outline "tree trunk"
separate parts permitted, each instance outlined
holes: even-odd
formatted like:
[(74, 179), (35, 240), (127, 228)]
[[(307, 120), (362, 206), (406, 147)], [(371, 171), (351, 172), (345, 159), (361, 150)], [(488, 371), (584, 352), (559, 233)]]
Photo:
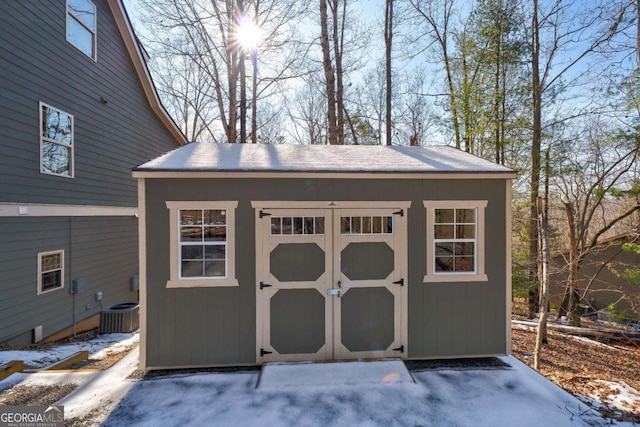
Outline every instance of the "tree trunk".
[(329, 137), (329, 144), (334, 145), (338, 144), (336, 121), (336, 105), (335, 82), (335, 76), (331, 61), (329, 41), (328, 28), (327, 0), (320, 0), (321, 30), (321, 45), (323, 56), (323, 66), (324, 70), (326, 87), (328, 127)]
[(567, 220), (568, 235), (569, 243), (569, 273), (567, 286), (559, 312), (558, 316), (567, 315), (570, 326), (580, 326), (580, 311), (579, 304), (578, 283), (579, 261), (580, 257), (579, 250), (579, 242), (576, 235), (575, 213), (571, 202), (563, 202)]
[(540, 82), (539, 65), (540, 51), (538, 12), (538, 0), (533, 0), (532, 37), (532, 108), (533, 106), (531, 161), (530, 200), (530, 209), (529, 252), (529, 281), (532, 283), (538, 283), (538, 227), (536, 203), (539, 195), (540, 177), (541, 120), (541, 110), (542, 88)]
[(393, 0), (386, 0), (385, 21), (385, 29), (384, 33), (385, 43), (386, 77), (386, 145), (392, 145), (392, 82), (392, 56), (393, 20)]
[(247, 143), (247, 131), (246, 127), (247, 105), (246, 77), (245, 64), (245, 53), (242, 48), (239, 61), (240, 87), (240, 143)]
[(543, 202), (539, 197), (537, 202), (539, 215), (540, 226), (539, 226), (542, 256), (541, 295), (541, 300), (538, 325), (536, 339), (536, 343), (534, 353), (534, 369), (539, 370), (541, 360), (543, 344), (547, 344), (547, 324), (548, 312), (547, 307), (549, 299), (549, 260), (548, 237), (546, 207), (542, 206)]
[(346, 121), (344, 117), (344, 96), (343, 73), (342, 55), (343, 51), (344, 29), (346, 13), (346, 0), (343, 0), (343, 11), (341, 15), (338, 10), (339, 4), (339, 0), (333, 0), (333, 6), (332, 10), (333, 20), (333, 41), (335, 65), (336, 87), (336, 120), (337, 144), (344, 145), (344, 129)]
[(252, 52), (252, 89), (251, 112), (251, 142), (256, 145), (257, 141), (257, 56), (256, 52)]

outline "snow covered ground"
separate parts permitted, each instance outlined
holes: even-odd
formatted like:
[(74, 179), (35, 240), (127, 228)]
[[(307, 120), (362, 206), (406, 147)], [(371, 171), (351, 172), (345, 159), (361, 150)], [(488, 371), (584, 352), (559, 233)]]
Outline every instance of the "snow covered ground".
[(12, 360), (22, 360), (25, 364), (25, 369), (43, 369), (77, 352), (85, 350), (89, 351), (89, 358), (93, 360), (103, 359), (111, 354), (122, 352), (134, 347), (139, 342), (139, 334), (137, 333), (123, 333), (103, 334), (89, 340), (76, 342), (54, 346), (37, 350), (20, 350), (0, 351), (0, 365)]
[[(513, 357), (501, 358), (511, 367), (482, 369), (434, 369), (411, 373), (417, 382), (373, 382), (363, 378), (362, 384), (332, 385), (326, 384), (326, 365), (302, 365), (307, 370), (302, 374), (296, 371), (301, 365), (282, 365), (275, 376), (262, 378), (257, 389), (259, 374), (254, 372), (179, 374), (139, 381), (134, 383), (103, 423), (107, 426), (173, 426), (196, 425), (237, 426), (351, 426), (436, 425), (459, 426), (587, 426), (609, 424), (599, 414)], [(296, 385), (293, 377), (304, 377), (304, 381)]]
[[(612, 422), (511, 356), (501, 358), (509, 367), (466, 368), (460, 369), (440, 368), (413, 372), (409, 375), (396, 365), (380, 365), (378, 370), (369, 370), (371, 362), (353, 362), (338, 364), (279, 364), (266, 367), (260, 379), (260, 373), (252, 371), (192, 373), (176, 373), (139, 380), (128, 377), (137, 367), (137, 348), (110, 369), (97, 373), (63, 373), (15, 374), (0, 382), (0, 390), (13, 384), (30, 385), (70, 382), (80, 385), (74, 392), (57, 403), (64, 406), (66, 419), (84, 419), (87, 425), (124, 426), (174, 426), (197, 425), (236, 426), (375, 426), (436, 425), (459, 426), (588, 426), (608, 424), (627, 427), (634, 424)], [(84, 349), (91, 349), (93, 355), (110, 351), (115, 344), (101, 346), (95, 343), (80, 343), (54, 351), (55, 356), (35, 355), (29, 360), (46, 360)], [(636, 390), (621, 387), (616, 390), (616, 400), (640, 399)], [(0, 356), (5, 360), (20, 358), (16, 352), (6, 352)], [(136, 336), (121, 337), (123, 345), (135, 344)], [(101, 342), (109, 341), (115, 337), (101, 337)]]

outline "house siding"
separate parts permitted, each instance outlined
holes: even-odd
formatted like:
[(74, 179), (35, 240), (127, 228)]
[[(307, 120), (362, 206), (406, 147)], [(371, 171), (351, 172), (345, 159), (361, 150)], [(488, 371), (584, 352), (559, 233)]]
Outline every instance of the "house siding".
[[(0, 269), (2, 273), (2, 297), (0, 301), (0, 344), (25, 344), (31, 342), (31, 330), (38, 325), (43, 325), (43, 336), (47, 336), (72, 325), (75, 311), (76, 322), (100, 313), (100, 303), (95, 300), (95, 292), (103, 292), (102, 304), (105, 308), (121, 302), (137, 301), (139, 293), (130, 291), (129, 277), (138, 272), (137, 218), (131, 217), (77, 217), (71, 218), (61, 217), (57, 218), (0, 218), (0, 229), (5, 230), (0, 245)], [(64, 249), (64, 288), (37, 295), (37, 275), (38, 253)], [(74, 295), (70, 294), (71, 280), (84, 277), (87, 281), (86, 291)]]
[[(591, 306), (588, 310), (592, 314), (599, 310), (607, 310), (609, 305), (614, 305), (616, 310), (620, 315), (628, 320), (636, 323), (640, 322), (640, 286), (631, 280), (616, 276), (613, 270), (622, 272), (628, 269), (637, 269), (640, 264), (640, 255), (622, 250), (622, 244), (632, 239), (623, 239), (602, 244), (594, 249), (583, 259), (579, 272), (578, 279), (579, 292), (582, 295), (587, 287), (586, 298), (580, 303)], [(552, 257), (552, 271), (550, 275), (550, 300), (553, 307), (559, 307), (565, 292), (569, 273), (565, 254)]]
[[(137, 185), (131, 174), (132, 167), (179, 146), (164, 125), (151, 109), (108, 5), (105, 0), (94, 0), (97, 10), (97, 63), (65, 40), (65, 0), (51, 1), (0, 2), (0, 55), (6, 63), (0, 68), (0, 122), (2, 126), (2, 154), (0, 158), (1, 180), (0, 202), (124, 206), (137, 206)], [(39, 116), (40, 101), (74, 116), (74, 145), (75, 177), (71, 179), (40, 173)]]
[[(252, 179), (159, 179), (145, 178), (146, 242), (147, 330), (146, 367), (199, 366), (256, 363), (256, 292), (260, 292), (256, 286), (255, 212), (251, 205), (252, 201), (266, 200), (321, 201), (412, 201), (408, 212), (408, 358), (432, 358), (508, 354), (507, 348), (506, 247), (506, 186), (504, 180), (477, 180), (379, 179), (286, 179), (274, 178)], [(201, 288), (167, 289), (166, 284), (169, 277), (169, 212), (165, 203), (171, 201), (239, 200), (236, 212), (236, 275), (240, 286), (229, 288)], [(426, 263), (426, 230), (424, 200), (488, 200), (485, 215), (485, 269), (488, 282), (448, 283), (423, 283)]]
[[(0, 203), (137, 207), (137, 182), (131, 176), (131, 168), (179, 146), (178, 142), (152, 109), (106, 0), (92, 0), (97, 12), (97, 61), (91, 59), (66, 40), (66, 0), (0, 2), (0, 107)], [(90, 317), (101, 311), (93, 293), (103, 291), (103, 306), (129, 301), (137, 301), (137, 293), (129, 292), (129, 276), (138, 272), (138, 255), (137, 220), (132, 217), (9, 217), (0, 215), (0, 345), (13, 342), (30, 342), (33, 328), (42, 325), (44, 337), (72, 326), (74, 306), (76, 322)], [(74, 179), (40, 173), (39, 105), (40, 101), (74, 116)], [(37, 296), (37, 252), (65, 249), (65, 289)], [(70, 280), (80, 277), (88, 279), (88, 291), (74, 296), (69, 294)]]

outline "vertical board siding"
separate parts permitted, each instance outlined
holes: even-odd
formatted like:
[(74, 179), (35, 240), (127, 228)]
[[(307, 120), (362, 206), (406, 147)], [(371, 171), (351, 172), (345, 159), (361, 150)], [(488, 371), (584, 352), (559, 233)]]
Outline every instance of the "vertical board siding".
[[(133, 206), (137, 205), (137, 186), (131, 175), (131, 168), (176, 147), (177, 143), (151, 109), (106, 1), (94, 0), (97, 11), (97, 63), (66, 41), (66, 0), (48, 2), (33, 1), (13, 2), (0, 2), (0, 55), (6, 63), (0, 69), (0, 121), (2, 128), (0, 165), (3, 175), (0, 185), (0, 202)], [(39, 136), (39, 100), (74, 116), (74, 139), (75, 179), (40, 174)]]
[[(147, 365), (154, 368), (184, 366), (226, 365), (255, 363), (256, 307), (256, 282), (255, 213), (250, 201), (267, 200), (374, 201), (384, 200), (413, 201), (408, 211), (408, 356), (412, 358), (429, 358), (507, 354), (506, 319), (506, 248), (505, 185), (503, 180), (476, 180), (471, 183), (462, 180), (306, 179), (156, 179), (146, 178), (147, 258)], [(184, 200), (239, 200), (236, 216), (236, 269), (239, 287), (230, 288), (166, 289), (169, 276), (169, 213), (165, 204), (167, 200), (175, 201)], [(463, 283), (422, 283), (426, 270), (426, 220), (423, 200), (488, 200), (485, 216), (486, 246), (485, 265), (488, 281)]]
[[(3, 276), (0, 285), (0, 344), (11, 343), (11, 336), (42, 324), (45, 337), (72, 325), (74, 307), (77, 322), (100, 312), (100, 304), (95, 299), (95, 292), (103, 292), (102, 304), (105, 308), (115, 304), (139, 300), (137, 293), (130, 291), (129, 276), (138, 272), (137, 254), (138, 248), (137, 241), (131, 238), (137, 231), (137, 221), (133, 218), (115, 218), (96, 217), (92, 218), (0, 218), (0, 226), (4, 231), (0, 242), (0, 271), (10, 271), (8, 277)], [(37, 296), (37, 253), (63, 248), (65, 263), (64, 288)], [(74, 296), (69, 292), (73, 278), (87, 278), (87, 290)], [(40, 239), (16, 239), (10, 237), (24, 233), (39, 234)]]

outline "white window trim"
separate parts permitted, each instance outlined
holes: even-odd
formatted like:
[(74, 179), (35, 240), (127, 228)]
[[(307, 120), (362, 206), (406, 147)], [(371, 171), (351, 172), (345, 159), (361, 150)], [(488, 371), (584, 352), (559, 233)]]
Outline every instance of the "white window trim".
[[(422, 282), (485, 282), (489, 280), (485, 272), (485, 209), (488, 203), (486, 200), (444, 200), (440, 201), (436, 200), (423, 201), (426, 212), (426, 264), (427, 270)], [(435, 238), (434, 233), (435, 209), (446, 209), (448, 208), (459, 208), (476, 209), (476, 241), (475, 272), (435, 272)]]
[[(64, 250), (60, 249), (60, 250), (49, 251), (45, 252), (39, 252), (37, 257), (38, 261), (38, 265), (37, 272), (38, 270), (37, 285), (37, 295), (40, 295), (49, 293), (64, 289), (65, 285), (65, 271)], [(42, 280), (42, 274), (44, 273), (42, 269), (42, 260), (44, 256), (51, 255), (55, 254), (60, 254), (61, 272), (61, 286), (56, 288), (45, 291), (42, 289), (43, 285)]]
[[(97, 8), (95, 4), (90, 0), (86, 0), (93, 5), (94, 11), (94, 21), (95, 31), (85, 25), (83, 21), (80, 19), (73, 13), (69, 7), (68, 0), (66, 2), (65, 27), (65, 37), (68, 43), (75, 47), (79, 51), (85, 56), (91, 58), (95, 62), (97, 62), (97, 34), (98, 30), (97, 15)], [(79, 48), (74, 43), (69, 40), (68, 36), (69, 32), (68, 23), (68, 17), (70, 16), (80, 24), (80, 25), (93, 34), (93, 55), (89, 56)]]
[[(40, 167), (40, 172), (44, 174), (65, 178), (74, 178), (75, 174), (75, 121), (74, 116), (64, 111), (49, 105), (43, 102), (39, 102), (39, 135), (40, 147), (39, 151)], [(66, 115), (70, 117), (71, 121), (71, 144), (68, 146), (60, 143), (52, 139), (43, 136), (43, 106)], [(70, 162), (69, 175), (59, 174), (49, 172), (44, 169), (43, 160), (43, 144), (45, 140), (57, 144), (70, 148)]]
[[(235, 237), (236, 233), (235, 222), (235, 211), (239, 201), (167, 201), (166, 205), (169, 210), (170, 256), (170, 278), (165, 287), (170, 288), (218, 287), (240, 286), (235, 275)], [(218, 277), (204, 278), (179, 278), (179, 219), (178, 212), (182, 209), (222, 209), (226, 210), (227, 241), (226, 256), (226, 277), (222, 278)]]

